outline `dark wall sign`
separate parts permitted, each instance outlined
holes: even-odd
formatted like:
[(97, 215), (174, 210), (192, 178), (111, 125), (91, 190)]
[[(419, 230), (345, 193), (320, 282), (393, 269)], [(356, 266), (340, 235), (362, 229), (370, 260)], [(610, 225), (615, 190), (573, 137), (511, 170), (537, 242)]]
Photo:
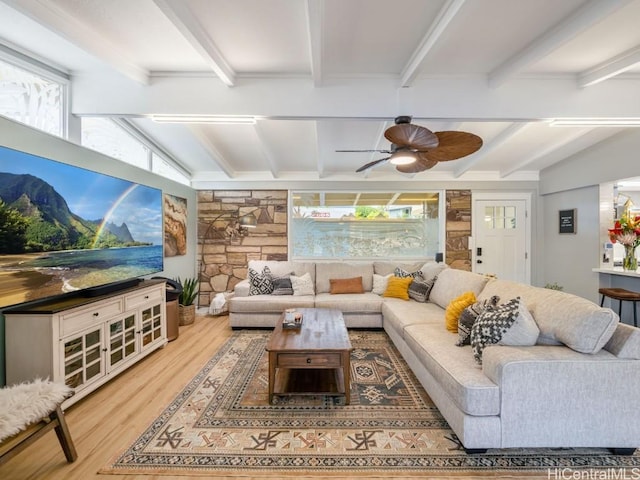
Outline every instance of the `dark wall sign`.
[(559, 233), (571, 233), (575, 235), (576, 231), (577, 209), (571, 209), (567, 210), (559, 210)]

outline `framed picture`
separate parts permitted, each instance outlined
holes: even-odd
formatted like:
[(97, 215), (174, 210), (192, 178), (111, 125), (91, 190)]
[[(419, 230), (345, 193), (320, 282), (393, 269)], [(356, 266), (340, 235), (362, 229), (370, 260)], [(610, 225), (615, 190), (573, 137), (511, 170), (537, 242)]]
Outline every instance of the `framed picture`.
[(577, 209), (569, 209), (567, 210), (559, 210), (559, 234), (567, 233), (576, 234)]

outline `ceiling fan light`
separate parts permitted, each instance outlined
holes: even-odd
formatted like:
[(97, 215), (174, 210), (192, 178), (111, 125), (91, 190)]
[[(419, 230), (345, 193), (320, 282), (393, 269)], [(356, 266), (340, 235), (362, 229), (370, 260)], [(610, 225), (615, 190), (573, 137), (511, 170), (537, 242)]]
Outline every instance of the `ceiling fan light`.
[(417, 158), (415, 152), (405, 151), (396, 152), (391, 155), (390, 159), (390, 163), (394, 165), (407, 165), (415, 162)]

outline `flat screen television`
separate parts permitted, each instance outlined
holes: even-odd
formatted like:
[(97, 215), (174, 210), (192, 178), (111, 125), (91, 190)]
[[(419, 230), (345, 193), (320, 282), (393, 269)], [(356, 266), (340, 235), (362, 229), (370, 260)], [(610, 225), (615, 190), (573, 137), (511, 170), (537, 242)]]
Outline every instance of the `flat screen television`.
[(92, 296), (136, 283), (140, 278), (163, 270), (163, 247), (162, 194), (161, 190), (42, 157), (0, 146), (0, 307), (66, 294)]

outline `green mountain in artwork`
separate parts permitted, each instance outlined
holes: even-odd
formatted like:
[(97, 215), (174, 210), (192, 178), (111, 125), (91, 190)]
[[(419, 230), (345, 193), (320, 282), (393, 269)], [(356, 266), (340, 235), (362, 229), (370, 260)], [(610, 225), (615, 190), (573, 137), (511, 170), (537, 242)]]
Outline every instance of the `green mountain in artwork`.
[(28, 174), (15, 174), (0, 172), (0, 253), (43, 252), (76, 249), (103, 248), (142, 245), (147, 245), (134, 240), (126, 224), (117, 225), (107, 222), (101, 230), (99, 240), (95, 240), (103, 220), (87, 220), (71, 212), (66, 201), (51, 185), (39, 178)]

